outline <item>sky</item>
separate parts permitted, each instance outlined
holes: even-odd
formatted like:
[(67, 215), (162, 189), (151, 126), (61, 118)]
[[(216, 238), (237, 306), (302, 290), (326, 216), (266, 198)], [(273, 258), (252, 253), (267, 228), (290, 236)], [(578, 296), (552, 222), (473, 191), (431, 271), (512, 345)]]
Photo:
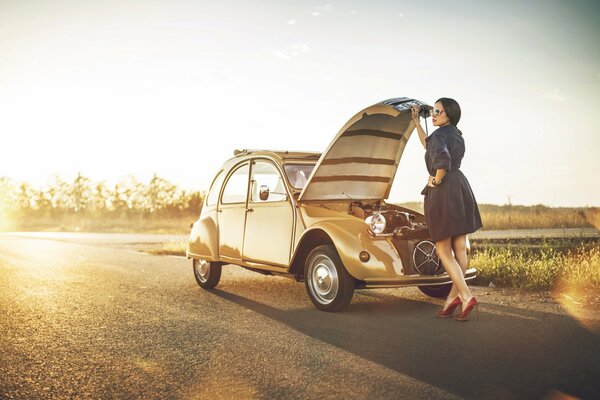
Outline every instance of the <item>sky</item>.
[[(392, 97), (410, 97), (433, 104), (438, 97), (452, 97), (462, 105), (462, 119), (458, 125), (466, 141), (466, 153), (461, 168), (469, 180), (479, 203), (563, 206), (600, 206), (599, 162), (600, 132), (595, 120), (600, 106), (600, 4), (596, 1), (380, 1), (227, 1), (211, 2), (174, 0), (136, 1), (0, 1), (0, 175), (39, 186), (50, 181), (54, 174), (71, 181), (79, 172), (95, 181), (113, 183), (130, 174), (146, 182), (155, 173), (188, 190), (206, 190), (220, 165), (241, 148), (323, 151), (346, 121), (363, 108)], [(404, 151), (390, 197), (391, 202), (422, 201), (420, 192), (427, 180), (423, 149), (415, 131)]]

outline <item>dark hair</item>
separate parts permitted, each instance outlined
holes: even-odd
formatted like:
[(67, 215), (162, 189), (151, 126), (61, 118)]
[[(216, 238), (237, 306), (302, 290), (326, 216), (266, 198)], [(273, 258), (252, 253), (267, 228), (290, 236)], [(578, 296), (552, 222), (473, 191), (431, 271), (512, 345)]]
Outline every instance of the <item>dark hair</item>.
[(436, 103), (440, 101), (449, 120), (452, 125), (456, 126), (460, 120), (461, 116), (461, 110), (459, 104), (454, 99), (442, 97), (437, 100)]

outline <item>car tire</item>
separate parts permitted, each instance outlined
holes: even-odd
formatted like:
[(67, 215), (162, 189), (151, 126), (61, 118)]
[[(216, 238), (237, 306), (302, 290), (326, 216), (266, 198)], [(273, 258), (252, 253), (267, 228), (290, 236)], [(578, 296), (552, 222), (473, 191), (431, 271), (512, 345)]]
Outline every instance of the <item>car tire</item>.
[(355, 282), (354, 278), (349, 274), (343, 265), (335, 248), (333, 245), (322, 245), (315, 248), (311, 251), (306, 259), (304, 271), (305, 286), (310, 299), (317, 308), (323, 311), (334, 312), (340, 311), (350, 303), (354, 292)]
[(219, 282), (221, 277), (222, 265), (218, 263), (195, 259), (193, 261), (193, 266), (194, 276), (199, 286), (204, 289), (211, 289), (215, 287)]
[(435, 298), (447, 298), (450, 292), (452, 287), (452, 283), (441, 285), (436, 285), (420, 286), (418, 287), (422, 292), (428, 296)]

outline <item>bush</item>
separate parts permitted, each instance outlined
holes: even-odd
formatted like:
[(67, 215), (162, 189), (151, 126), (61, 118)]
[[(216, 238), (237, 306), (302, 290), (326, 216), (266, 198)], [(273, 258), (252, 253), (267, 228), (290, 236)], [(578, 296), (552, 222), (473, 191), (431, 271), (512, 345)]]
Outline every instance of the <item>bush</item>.
[(563, 253), (558, 252), (551, 248), (543, 248), (538, 252), (534, 253), (523, 250), (507, 248), (488, 248), (478, 251), (472, 259), (471, 266), (478, 269), (478, 282), (484, 284), (492, 282), (497, 286), (514, 287), (528, 289), (549, 289), (559, 282), (578, 284), (600, 288), (600, 246), (596, 244), (590, 248), (583, 247)]

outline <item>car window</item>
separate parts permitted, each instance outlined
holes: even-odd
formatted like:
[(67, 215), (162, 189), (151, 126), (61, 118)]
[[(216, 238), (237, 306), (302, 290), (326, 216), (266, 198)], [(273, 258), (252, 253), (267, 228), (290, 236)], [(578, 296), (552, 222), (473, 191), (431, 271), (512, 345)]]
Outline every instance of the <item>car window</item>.
[(245, 164), (235, 170), (235, 171), (229, 178), (223, 191), (221, 201), (223, 204), (238, 203), (245, 203), (247, 194), (249, 171), (249, 164)]
[[(261, 161), (255, 161), (252, 168), (251, 193), (251, 201), (256, 203), (261, 202), (266, 202), (283, 201), (287, 199), (287, 193), (283, 179), (275, 166), (269, 162)], [(266, 186), (269, 190), (269, 195), (267, 200), (261, 200), (259, 196), (260, 186)]]
[(213, 181), (211, 188), (207, 197), (207, 203), (205, 203), (209, 206), (214, 205), (217, 203), (218, 195), (220, 191), (224, 177), (224, 175), (223, 171), (220, 171), (217, 175), (217, 176)]
[(290, 183), (295, 189), (303, 189), (311, 173), (315, 166), (315, 164), (285, 164), (284, 169)]

